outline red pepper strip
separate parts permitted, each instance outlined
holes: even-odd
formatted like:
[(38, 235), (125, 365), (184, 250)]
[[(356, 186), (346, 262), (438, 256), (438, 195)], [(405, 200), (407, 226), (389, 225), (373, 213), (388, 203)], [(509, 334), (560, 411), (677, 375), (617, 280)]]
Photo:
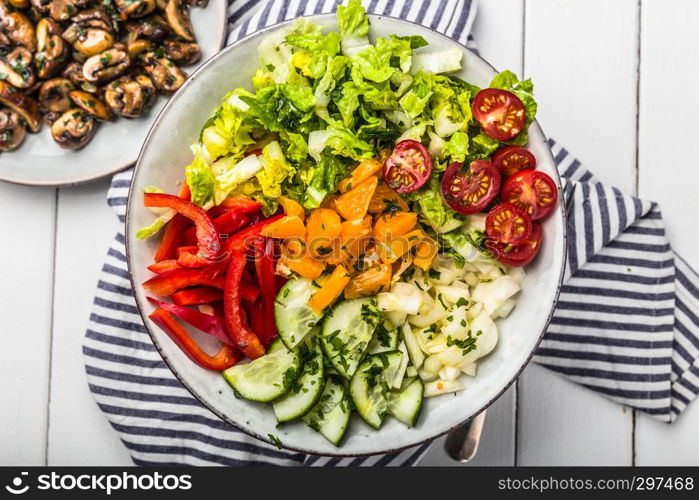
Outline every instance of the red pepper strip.
[(240, 286), (240, 294), (241, 298), (251, 303), (255, 301), (260, 294), (260, 290), (257, 285), (243, 279), (242, 278)]
[(231, 337), (237, 345), (247, 357), (253, 360), (258, 358), (265, 354), (265, 349), (259, 339), (251, 329), (248, 324), (244, 309), (241, 304), (240, 287), (243, 271), (246, 264), (246, 258), (244, 253), (240, 252), (233, 252), (230, 257), (228, 270), (226, 276), (226, 282), (224, 292), (224, 304), (226, 324)]
[(223, 268), (218, 264), (198, 269), (179, 269), (155, 276), (143, 283), (144, 288), (156, 295), (161, 296), (169, 296), (174, 292), (183, 288), (200, 285), (213, 287), (223, 289), (225, 285), (225, 277), (221, 276)]
[(254, 212), (260, 209), (262, 205), (258, 202), (250, 198), (243, 196), (238, 196), (225, 199), (218, 207), (228, 209), (237, 209), (245, 213), (249, 214)]
[(250, 318), (251, 326), (255, 333), (261, 338), (264, 334), (265, 325), (264, 316), (264, 307), (261, 299), (260, 299), (251, 304), (246, 304), (246, 309), (248, 313), (248, 317)]
[(196, 228), (197, 242), (201, 256), (213, 260), (219, 255), (221, 248), (218, 232), (211, 219), (204, 210), (192, 203), (172, 195), (157, 193), (144, 193), (144, 205), (147, 207), (154, 207), (171, 208), (194, 222)]
[(285, 216), (283, 215), (276, 215), (260, 221), (236, 233), (226, 240), (225, 239), (224, 247), (227, 252), (238, 252), (243, 253), (252, 247), (254, 239), (260, 236), (261, 230), (269, 224)]
[(190, 335), (184, 327), (178, 323), (174, 316), (163, 309), (158, 308), (148, 317), (168, 334), (173, 341), (185, 352), (190, 359), (202, 367), (211, 370), (222, 371), (235, 365), (242, 357), (233, 347), (222, 343), (219, 351), (214, 356), (210, 355), (203, 351)]
[[(180, 246), (182, 241), (183, 233), (185, 226), (190, 222), (187, 218), (177, 213), (166, 225), (158, 248), (154, 256), (154, 261), (158, 262), (167, 259), (172, 259), (176, 257), (176, 248)], [(179, 193), (179, 197), (185, 200), (189, 200), (191, 196), (188, 184), (183, 183)]]
[(221, 289), (209, 287), (203, 287), (199, 288), (187, 289), (176, 292), (171, 295), (171, 298), (175, 304), (182, 306), (199, 305), (223, 300), (223, 293)]
[(270, 238), (259, 237), (255, 241), (255, 263), (257, 279), (260, 286), (264, 315), (264, 327), (261, 339), (264, 345), (269, 345), (278, 334), (274, 318), (274, 302), (276, 298), (276, 292), (275, 265), (273, 256), (274, 246), (274, 241)]
[[(250, 217), (243, 212), (237, 209), (233, 209), (213, 219), (214, 226), (215, 226), (220, 234), (231, 234), (236, 232), (249, 225), (250, 223)], [(183, 243), (186, 245), (196, 245), (196, 240), (195, 227), (189, 227), (184, 232)]]
[(177, 255), (178, 253), (177, 262), (179, 266), (186, 268), (199, 268), (216, 264), (209, 259), (202, 256), (198, 253), (198, 246), (182, 246), (177, 249)]
[(174, 315), (181, 320), (224, 343), (234, 346), (232, 341), (226, 330), (225, 324), (217, 316), (210, 314), (206, 314), (200, 311), (186, 307), (164, 302), (151, 297), (147, 297), (148, 301), (152, 304)]
[(175, 259), (168, 259), (166, 260), (162, 260), (151, 265), (147, 266), (147, 269), (156, 274), (160, 274), (182, 268)]

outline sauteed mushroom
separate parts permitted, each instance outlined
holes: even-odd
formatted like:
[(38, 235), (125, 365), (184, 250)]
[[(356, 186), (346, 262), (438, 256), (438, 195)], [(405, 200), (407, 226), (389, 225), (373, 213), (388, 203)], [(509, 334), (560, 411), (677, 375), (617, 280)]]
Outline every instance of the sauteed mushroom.
[(23, 14), (19, 12), (10, 12), (6, 5), (1, 1), (2, 6), (0, 9), (0, 29), (13, 44), (22, 46), (31, 51), (36, 50), (35, 30), (31, 21)]
[(109, 49), (114, 46), (115, 41), (110, 32), (100, 28), (86, 28), (83, 35), (79, 36), (75, 43), (73, 45), (76, 50), (88, 57), (99, 53)]
[(37, 47), (38, 51), (35, 56), (35, 63), (37, 67), (37, 73), (40, 78), (49, 78), (58, 72), (67, 63), (69, 54), (68, 46), (64, 39), (60, 36), (60, 27), (54, 20), (47, 18), (42, 18), (37, 25), (36, 34)]
[(32, 53), (24, 47), (19, 46), (15, 48), (7, 54), (0, 57), (0, 72), (9, 83), (15, 87), (25, 89), (33, 85), (36, 79), (32, 65)]
[(69, 98), (74, 104), (87, 113), (101, 120), (107, 120), (111, 119), (112, 115), (110, 108), (98, 97), (94, 94), (79, 90), (74, 90), (69, 92)]
[(185, 40), (191, 42), (195, 41), (194, 33), (189, 14), (189, 6), (183, 5), (182, 0), (169, 0), (165, 12), (167, 21), (174, 33)]
[(167, 92), (173, 92), (179, 89), (186, 79), (186, 73), (173, 63), (171, 60), (164, 56), (158, 57), (155, 51), (150, 51), (141, 56), (143, 65), (145, 70), (152, 79), (156, 87), (160, 90)]
[(135, 20), (130, 20), (125, 23), (125, 28), (129, 33), (128, 38), (130, 42), (137, 39), (145, 39), (155, 43), (158, 43), (167, 36), (169, 29), (167, 22), (160, 15), (150, 15), (150, 16)]
[(137, 56), (144, 52), (153, 50), (154, 48), (153, 44), (147, 40), (136, 39), (138, 40), (131, 41), (127, 43), (127, 50), (131, 59), (134, 60), (138, 57)]
[(138, 75), (133, 78), (129, 77), (123, 77), (107, 85), (105, 89), (105, 99), (114, 112), (125, 117), (136, 117), (141, 116), (146, 109), (151, 105), (156, 92), (156, 90), (150, 78), (145, 75)]
[(188, 65), (197, 62), (201, 56), (201, 50), (199, 44), (192, 42), (183, 42), (175, 40), (165, 40), (162, 45), (168, 58), (177, 64)]
[(31, 0), (31, 3), (35, 10), (41, 14), (50, 16), (53, 19), (59, 21), (66, 21), (79, 10), (74, 0)]
[(52, 136), (55, 142), (64, 149), (75, 150), (79, 149), (85, 145), (92, 137), (96, 129), (96, 121), (88, 114), (78, 108), (74, 108), (66, 111), (54, 121), (51, 127)]
[(123, 18), (140, 18), (154, 11), (156, 7), (156, 0), (115, 0), (116, 6)]
[(88, 92), (97, 92), (97, 84), (87, 81), (83, 73), (83, 65), (77, 62), (70, 62), (62, 72), (63, 76), (69, 79), (76, 86)]
[(21, 122), (19, 115), (10, 109), (0, 109), (0, 151), (10, 151), (16, 149), (23, 142), (26, 135), (26, 131), (25, 127)]
[(8, 0), (10, 5), (17, 9), (25, 9), (29, 7), (30, 5), (30, 1), (28, 0)]
[(0, 104), (3, 104), (18, 114), (24, 121), (32, 132), (38, 131), (41, 126), (41, 118), (37, 102), (31, 97), (20, 91), (5, 81), (0, 80)]
[(39, 97), (39, 105), (41, 110), (47, 112), (61, 113), (67, 111), (71, 106), (71, 101), (68, 94), (75, 89), (75, 85), (68, 79), (63, 77), (56, 77), (43, 83), (39, 90), (38, 99)]
[(112, 18), (105, 11), (98, 9), (87, 9), (79, 12), (71, 18), (71, 23), (63, 34), (70, 43), (74, 43), (78, 36), (80, 30), (92, 27), (102, 29), (113, 34), (116, 30)]
[(83, 75), (88, 82), (99, 83), (105, 82), (113, 79), (124, 73), (130, 64), (130, 59), (125, 47), (122, 45), (118, 45), (99, 54), (90, 57), (83, 65)]

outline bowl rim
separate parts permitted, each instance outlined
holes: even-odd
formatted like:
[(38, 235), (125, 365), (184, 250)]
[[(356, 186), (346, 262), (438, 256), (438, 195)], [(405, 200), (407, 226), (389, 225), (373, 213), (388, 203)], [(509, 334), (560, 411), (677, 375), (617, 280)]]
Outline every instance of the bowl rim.
[[(135, 160), (126, 163), (97, 174), (82, 175), (78, 175), (69, 180), (56, 181), (31, 180), (24, 178), (16, 178), (6, 177), (0, 170), (0, 181), (12, 184), (24, 186), (49, 187), (64, 187), (75, 186), (103, 179), (111, 175), (115, 174), (135, 165), (139, 159), (143, 148), (141, 147)], [(217, 27), (219, 35), (219, 39), (216, 45), (216, 51), (208, 58), (199, 64), (190, 77), (197, 73), (200, 68), (208, 64), (210, 60), (216, 57), (221, 51), (225, 47), (225, 43), (228, 36), (228, 0), (219, 1), (220, 6), (218, 14), (219, 22)], [(146, 136), (146, 141), (152, 129), (162, 114), (162, 109), (156, 117)], [(175, 99), (180, 89), (168, 98), (163, 109), (163, 111), (171, 100)], [(74, 152), (79, 154), (79, 150)]]
[[(565, 205), (563, 196), (559, 195), (557, 202), (559, 206), (562, 232), (563, 253), (554, 297), (544, 326), (527, 358), (510, 380), (504, 385), (502, 389), (477, 411), (467, 418), (445, 430), (434, 433), (429, 437), (397, 447), (374, 452), (353, 454), (338, 452), (320, 452), (282, 444), (283, 448), (290, 451), (311, 455), (339, 458), (372, 456), (395, 453), (431, 442), (465, 424), (488, 408), (506, 392), (519, 377), (525, 368), (529, 365), (547, 330), (558, 303), (566, 267), (568, 242)], [(248, 34), (228, 45), (196, 69), (177, 93), (166, 104), (160, 112), (149, 131), (138, 155), (132, 180), (136, 177), (140, 167), (142, 157), (152, 138), (169, 109), (185, 88), (192, 82), (211, 64), (220, 57), (236, 48), (240, 44), (252, 37), (260, 35), (290, 24), (299, 18), (310, 19), (329, 16), (333, 13), (322, 13), (301, 16), (274, 24)], [(143, 303), (134, 292), (134, 299), (147, 331), (156, 349), (172, 373), (177, 379), (197, 401), (223, 421), (248, 435), (268, 444), (277, 446), (268, 436), (263, 436), (247, 428), (241, 423), (235, 422), (207, 402), (174, 368), (152, 331), (152, 326), (145, 311)], [(392, 16), (367, 13), (370, 18), (376, 20), (387, 18), (406, 24), (428, 30), (438, 37), (449, 43), (457, 45), (479, 59), (494, 71), (498, 71), (478, 53), (444, 34), (415, 22)], [(133, 189), (130, 188), (127, 199), (125, 223), (125, 246), (129, 278), (133, 291), (140, 285), (135, 282), (131, 266), (130, 232), (132, 209), (134, 200)], [(561, 178), (549, 146), (547, 145), (547, 154), (555, 171), (554, 181), (560, 193), (563, 193)], [(546, 143), (547, 138), (536, 118), (529, 126), (537, 128)]]

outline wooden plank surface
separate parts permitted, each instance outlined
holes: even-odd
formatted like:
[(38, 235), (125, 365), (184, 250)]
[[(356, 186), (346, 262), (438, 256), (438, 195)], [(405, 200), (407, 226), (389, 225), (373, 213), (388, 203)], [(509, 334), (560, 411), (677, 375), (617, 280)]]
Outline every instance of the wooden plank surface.
[(2, 320), (3, 347), (0, 351), (0, 408), (0, 465), (26, 464), (31, 465), (43, 465), (45, 460), (51, 325), (51, 307), (53, 279), (53, 253), (55, 230), (55, 190), (51, 188), (33, 188), (0, 183), (0, 232), (3, 236), (3, 243), (0, 247), (0, 314)]
[[(539, 106), (538, 117), (546, 133), (564, 145), (601, 179), (630, 192), (635, 187), (636, 109), (637, 0), (606, 1), (530, 0), (526, 2), (524, 60), (525, 76), (533, 78)], [(536, 365), (529, 365), (520, 380), (518, 435), (518, 465), (584, 464), (591, 465), (631, 465), (633, 413)]]
[(102, 266), (107, 249), (117, 231), (118, 221), (114, 212), (106, 203), (106, 192), (109, 185), (108, 179), (88, 185), (60, 189), (58, 198), (52, 372), (49, 429), (48, 465), (127, 465), (132, 464), (124, 447), (98, 407), (88, 389), (82, 353), (82, 344), (96, 288), (98, 274)]
[[(699, 112), (699, 102), (692, 98), (682, 105), (682, 113), (687, 119), (680, 119), (668, 104), (668, 96), (687, 96), (688, 83), (699, 79), (699, 68), (695, 63), (699, 58), (699, 45), (693, 42), (696, 36), (696, 20), (699, 15), (699, 2), (692, 0), (674, 0), (669, 2), (643, 0), (642, 5), (641, 33), (640, 127), (639, 132), (639, 195), (659, 202), (665, 219), (667, 232), (673, 246), (695, 269), (699, 267), (699, 234), (695, 215), (699, 212), (699, 199), (696, 190), (699, 163), (693, 146), (699, 129), (691, 118)], [(699, 465), (699, 403), (694, 402), (674, 425), (666, 425), (641, 414), (637, 415), (636, 444), (636, 460), (639, 465)]]

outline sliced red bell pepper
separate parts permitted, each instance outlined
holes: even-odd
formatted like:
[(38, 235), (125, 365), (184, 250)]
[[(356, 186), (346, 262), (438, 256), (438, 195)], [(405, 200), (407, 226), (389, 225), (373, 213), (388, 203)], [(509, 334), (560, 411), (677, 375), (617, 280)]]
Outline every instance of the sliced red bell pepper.
[(261, 340), (264, 345), (268, 346), (271, 342), (278, 334), (274, 317), (274, 304), (276, 297), (276, 287), (274, 254), (274, 241), (270, 238), (259, 237), (254, 242), (256, 275), (260, 288), (264, 314), (264, 326)]
[[(242, 229), (250, 224), (250, 216), (238, 209), (232, 209), (213, 219), (214, 226), (215, 226), (220, 234), (232, 234)], [(195, 227), (189, 227), (184, 232), (183, 243), (186, 245), (196, 245), (196, 238)]]
[(223, 342), (219, 351), (213, 356), (204, 352), (183, 326), (179, 324), (173, 315), (164, 309), (159, 308), (149, 315), (149, 318), (168, 334), (173, 341), (185, 352), (190, 359), (202, 367), (211, 370), (222, 371), (233, 366), (242, 358), (235, 348)]
[(253, 360), (258, 358), (265, 354), (265, 349), (256, 334), (250, 328), (241, 301), (240, 286), (243, 273), (246, 263), (246, 258), (244, 253), (235, 251), (230, 256), (228, 270), (226, 274), (226, 282), (224, 292), (224, 304), (226, 323), (229, 333), (236, 344), (243, 352), (247, 357)]
[(197, 242), (201, 256), (213, 261), (217, 258), (221, 250), (221, 244), (217, 230), (208, 214), (202, 209), (196, 205), (188, 201), (182, 199), (176, 196), (159, 193), (144, 193), (144, 205), (148, 207), (171, 208), (194, 222), (196, 230)]
[(253, 199), (243, 196), (236, 196), (227, 198), (220, 204), (217, 206), (223, 209), (236, 209), (248, 214), (258, 211), (262, 206), (261, 204)]
[(176, 292), (171, 295), (173, 302), (178, 305), (183, 306), (206, 304), (223, 300), (223, 293), (221, 289), (209, 287), (197, 288), (187, 289)]
[(262, 229), (271, 223), (285, 216), (283, 215), (276, 215), (260, 221), (234, 234), (226, 240), (224, 242), (225, 251), (230, 252), (238, 252), (243, 253), (253, 248), (253, 241), (259, 236)]
[(251, 326), (253, 330), (258, 336), (260, 339), (264, 334), (265, 325), (264, 316), (264, 307), (261, 298), (252, 303), (246, 305), (246, 310), (250, 319)]
[(199, 268), (215, 264), (215, 262), (201, 255), (198, 251), (198, 246), (182, 246), (177, 249), (177, 264), (184, 268)]
[(234, 346), (233, 342), (228, 334), (224, 323), (217, 316), (186, 307), (161, 301), (151, 297), (146, 298), (152, 304), (173, 314), (181, 320), (224, 343)]
[(243, 279), (240, 286), (240, 294), (241, 298), (251, 303), (257, 299), (260, 294), (260, 290), (257, 285)]
[(183, 268), (157, 275), (143, 283), (144, 288), (159, 296), (169, 296), (174, 292), (183, 288), (200, 285), (224, 289), (225, 283), (225, 277), (221, 275), (225, 268), (220, 264), (216, 264), (205, 268), (191, 269)]
[[(165, 226), (159, 246), (154, 255), (154, 261), (157, 262), (168, 259), (174, 259), (176, 256), (176, 250), (182, 243), (183, 233), (184, 229), (189, 222), (188, 219), (180, 214), (176, 214)], [(179, 193), (179, 197), (188, 201), (191, 197), (190, 189), (187, 183), (183, 183)]]
[(162, 260), (151, 265), (147, 266), (147, 269), (156, 274), (160, 274), (182, 268), (175, 259), (168, 259), (166, 260)]

